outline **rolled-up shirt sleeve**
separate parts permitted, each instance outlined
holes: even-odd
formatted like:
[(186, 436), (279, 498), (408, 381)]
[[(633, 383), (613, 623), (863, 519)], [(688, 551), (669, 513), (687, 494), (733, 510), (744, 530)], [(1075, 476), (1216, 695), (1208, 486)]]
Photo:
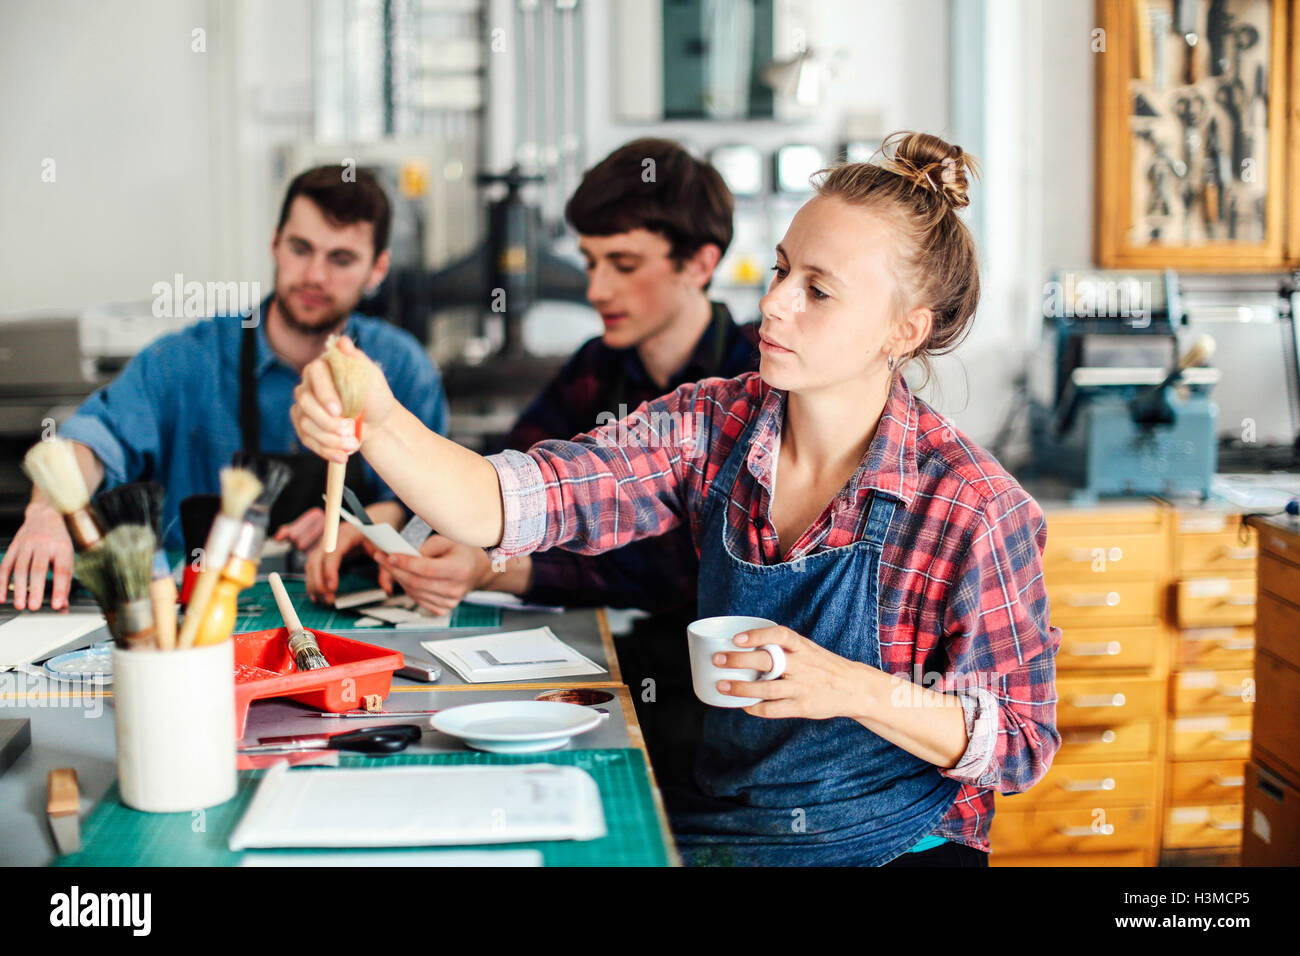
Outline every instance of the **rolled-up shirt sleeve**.
[(104, 468), (105, 487), (110, 488), (156, 471), (162, 448), (162, 436), (169, 433), (175, 416), (174, 399), (183, 383), (172, 380), (184, 362), (167, 360), (168, 351), (175, 356), (189, 346), (189, 339), (174, 335), (162, 338), (138, 353), (126, 366), (114, 381), (93, 393), (59, 429), (59, 436), (85, 445), (92, 450)]
[(678, 526), (684, 519), (682, 484), (685, 461), (694, 455), (699, 439), (692, 402), (694, 383), (652, 402), (643, 403), (626, 418), (566, 441), (550, 440), (536, 444), (525, 453), (511, 450), (487, 457), (498, 473), (503, 503), (504, 525), (502, 541), (490, 553), (497, 566), (506, 559), (559, 546), (580, 554), (598, 554), (641, 539), (660, 535)]
[(973, 529), (950, 591), (944, 619), (946, 664), (934, 689), (959, 696), (965, 713), (969, 745), (955, 766), (939, 772), (961, 782), (1007, 794), (1023, 792), (1043, 777), (1061, 743), (1056, 724), (1055, 662), (1062, 631), (1049, 623), (1049, 604), (1042, 571), (1042, 553), (1046, 538), (1046, 524), (1039, 506), (1018, 487), (994, 497)]

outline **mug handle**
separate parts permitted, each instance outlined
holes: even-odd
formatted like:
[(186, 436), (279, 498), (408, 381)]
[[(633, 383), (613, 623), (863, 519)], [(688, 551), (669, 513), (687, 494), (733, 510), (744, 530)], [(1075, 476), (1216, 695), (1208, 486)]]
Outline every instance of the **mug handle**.
[(786, 656), (782, 647), (775, 644), (766, 644), (758, 648), (768, 652), (772, 659), (773, 663), (772, 669), (763, 673), (757, 678), (762, 681), (768, 681), (777, 679), (783, 676), (786, 666)]

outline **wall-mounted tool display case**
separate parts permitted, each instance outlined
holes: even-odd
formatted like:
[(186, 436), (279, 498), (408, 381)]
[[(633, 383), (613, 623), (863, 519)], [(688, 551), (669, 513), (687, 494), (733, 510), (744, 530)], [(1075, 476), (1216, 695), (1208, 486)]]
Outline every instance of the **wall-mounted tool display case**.
[(1102, 266), (1226, 271), (1280, 268), (1300, 263), (1300, 214), (1291, 200), (1300, 181), (1300, 95), (1300, 43), (1290, 40), (1300, 21), (1300, 0), (1097, 0), (1099, 32), (1093, 38), (1097, 67), (1097, 260)]

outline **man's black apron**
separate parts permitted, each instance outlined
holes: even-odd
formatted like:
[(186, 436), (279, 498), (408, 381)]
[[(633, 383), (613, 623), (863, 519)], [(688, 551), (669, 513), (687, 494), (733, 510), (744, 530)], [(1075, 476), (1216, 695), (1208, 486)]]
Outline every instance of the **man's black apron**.
[[(263, 452), (260, 445), (260, 413), (256, 372), (257, 340), (258, 329), (253, 325), (242, 330), (240, 361), (240, 398), (239, 415), (243, 451), (250, 455), (282, 462), (291, 469), (292, 477), (272, 506), (269, 528), (270, 534), (314, 507), (323, 507), (322, 497), (326, 486), (327, 461), (308, 450), (289, 454)], [(364, 503), (369, 504), (376, 500), (370, 490), (362, 456), (354, 453), (348, 460), (345, 481)], [(262, 316), (267, 315), (268, 309), (262, 309)]]

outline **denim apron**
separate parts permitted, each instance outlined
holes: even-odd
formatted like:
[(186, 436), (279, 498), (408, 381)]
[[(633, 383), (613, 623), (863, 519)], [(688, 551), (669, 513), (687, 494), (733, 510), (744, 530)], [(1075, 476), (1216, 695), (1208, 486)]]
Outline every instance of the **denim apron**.
[[(693, 780), (667, 794), (673, 832), (685, 863), (692, 865), (882, 865), (904, 853), (935, 827), (953, 805), (961, 784), (940, 775), (935, 766), (885, 740), (852, 719), (759, 718), (735, 709), (706, 707)], [(899, 502), (879, 494), (872, 495), (865, 540), (776, 565), (755, 565), (737, 558), (727, 546), (727, 505), (757, 421), (755, 415), (713, 482), (703, 510), (698, 616), (743, 615), (765, 617), (791, 629), (837, 655), (881, 668), (878, 632), (878, 571), (884, 538)]]

